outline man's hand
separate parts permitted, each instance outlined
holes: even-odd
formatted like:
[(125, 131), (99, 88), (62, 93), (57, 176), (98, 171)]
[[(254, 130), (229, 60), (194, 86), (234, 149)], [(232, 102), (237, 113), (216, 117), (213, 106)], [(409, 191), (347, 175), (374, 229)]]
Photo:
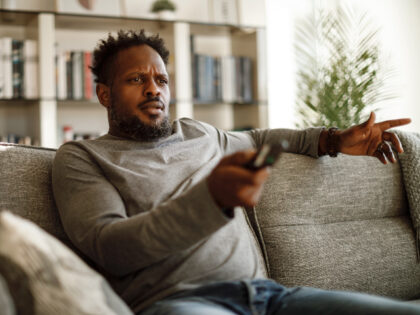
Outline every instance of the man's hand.
[(368, 120), (362, 124), (354, 126), (348, 129), (337, 131), (337, 134), (339, 138), (339, 152), (351, 155), (365, 155), (377, 157), (382, 163), (387, 164), (388, 159), (392, 164), (396, 162), (392, 147), (399, 153), (403, 153), (403, 149), (399, 139), (395, 134), (385, 131), (391, 128), (408, 124), (412, 121), (408, 118), (384, 121), (379, 123), (375, 123), (376, 114), (372, 112)]
[(254, 171), (245, 168), (244, 165), (252, 159), (256, 153), (255, 151), (240, 152), (224, 157), (214, 169), (208, 177), (207, 182), (210, 192), (218, 205), (222, 208), (228, 208), (236, 206), (242, 206), (251, 207), (255, 205), (259, 199), (262, 191), (263, 184), (267, 178), (269, 173), (267, 167)]

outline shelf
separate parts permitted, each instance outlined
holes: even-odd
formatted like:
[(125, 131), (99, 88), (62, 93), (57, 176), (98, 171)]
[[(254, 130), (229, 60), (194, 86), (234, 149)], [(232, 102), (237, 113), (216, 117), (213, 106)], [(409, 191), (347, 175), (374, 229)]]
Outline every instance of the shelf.
[(141, 17), (125, 16), (91, 15), (85, 14), (81, 15), (77, 14), (57, 12), (53, 10), (44, 10), (40, 11), (26, 10), (16, 10), (0, 9), (0, 24), (17, 25), (23, 26), (27, 24), (38, 15), (43, 13), (54, 14), (57, 28), (72, 28), (77, 29), (83, 27), (84, 30), (103, 28), (110, 28), (115, 29), (130, 26), (139, 26), (138, 23), (142, 23), (141, 27), (146, 29), (153, 25), (159, 28), (172, 25), (175, 23), (186, 23), (191, 25), (192, 33), (209, 34), (238, 33), (252, 33), (259, 29), (266, 29), (262, 26), (257, 26), (226, 24), (207, 22), (202, 22), (184, 19), (166, 20), (161, 20)]
[(14, 104), (19, 103), (26, 104), (24, 103), (28, 104), (36, 102), (38, 102), (41, 100), (38, 98), (34, 99), (20, 98), (10, 98), (8, 99), (0, 99), (0, 104), (12, 103)]
[[(149, 33), (159, 33), (170, 52), (168, 71), (172, 81), (171, 92), (173, 97), (169, 109), (172, 119), (189, 117), (204, 121), (223, 129), (264, 128), (267, 124), (267, 110), (264, 60), (265, 56), (264, 45), (265, 27), (260, 27), (198, 22), (186, 20), (165, 21), (145, 18), (95, 15), (81, 15), (48, 11), (25, 11), (0, 9), (0, 36), (8, 36), (19, 39), (29, 38), (38, 40), (39, 45), (40, 85), (40, 99), (0, 99), (0, 122), (4, 122), (0, 129), (0, 134), (20, 133), (40, 140), (42, 146), (54, 147), (61, 144), (63, 126), (71, 124), (76, 132), (101, 133), (107, 130), (107, 111), (97, 100), (73, 99), (56, 99), (55, 94), (55, 54), (67, 51), (92, 51), (101, 39), (105, 39), (108, 33), (115, 33), (121, 29), (144, 29)], [(252, 102), (246, 103), (215, 101), (202, 101), (193, 99), (191, 64), (192, 42), (191, 38), (197, 38), (197, 48), (194, 52), (219, 56), (243, 56), (252, 60), (253, 70)], [(13, 121), (17, 121), (16, 126), (20, 126), (19, 130), (13, 125)]]
[(10, 26), (26, 26), (30, 24), (35, 20), (37, 19), (38, 13), (30, 12), (15, 11), (11, 11), (0, 9), (0, 24), (4, 24)]
[(215, 101), (206, 101), (194, 100), (193, 103), (194, 105), (199, 106), (212, 106), (223, 105), (242, 106), (258, 106), (262, 103), (256, 101), (244, 103), (237, 102), (233, 102)]

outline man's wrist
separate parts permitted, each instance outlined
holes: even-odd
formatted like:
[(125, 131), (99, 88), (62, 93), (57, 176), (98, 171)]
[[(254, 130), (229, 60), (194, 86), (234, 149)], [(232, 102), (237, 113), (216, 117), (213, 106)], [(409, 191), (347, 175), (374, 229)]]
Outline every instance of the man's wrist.
[(318, 156), (322, 156), (327, 154), (327, 139), (328, 131), (325, 129), (323, 129), (320, 134), (319, 138), (318, 149)]
[(337, 156), (340, 151), (339, 146), (340, 146), (340, 142), (339, 129), (336, 127), (332, 127), (328, 129), (326, 143), (327, 154), (331, 157), (337, 157)]
[(318, 150), (318, 154), (319, 156), (328, 155), (333, 157), (337, 156), (338, 153), (341, 152), (341, 131), (338, 129), (334, 127), (331, 128), (322, 130), (319, 139)]

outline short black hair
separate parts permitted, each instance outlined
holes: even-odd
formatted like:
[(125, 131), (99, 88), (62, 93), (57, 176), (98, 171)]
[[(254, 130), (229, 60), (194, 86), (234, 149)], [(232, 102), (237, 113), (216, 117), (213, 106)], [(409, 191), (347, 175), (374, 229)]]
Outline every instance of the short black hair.
[(166, 47), (163, 39), (158, 34), (147, 36), (144, 29), (137, 32), (133, 30), (122, 30), (118, 31), (116, 38), (109, 33), (107, 39), (101, 39), (93, 53), (93, 59), (91, 69), (95, 77), (95, 82), (98, 83), (111, 84), (111, 79), (112, 71), (114, 67), (114, 62), (118, 53), (123, 50), (132, 47), (132, 46), (147, 45), (154, 49), (161, 57), (165, 65), (167, 65), (169, 56), (169, 51)]

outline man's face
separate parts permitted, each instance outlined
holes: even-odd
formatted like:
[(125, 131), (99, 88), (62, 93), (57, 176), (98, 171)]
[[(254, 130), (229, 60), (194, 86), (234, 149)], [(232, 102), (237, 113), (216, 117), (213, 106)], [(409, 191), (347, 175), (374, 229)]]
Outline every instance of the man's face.
[(110, 84), (110, 103), (108, 107), (110, 124), (110, 133), (118, 136), (122, 136), (147, 141), (151, 141), (168, 136), (171, 132), (171, 128), (168, 115), (170, 98), (169, 83), (169, 79), (164, 62), (160, 56), (154, 49), (147, 45), (134, 46), (119, 52), (114, 65), (114, 73), (112, 82)]

